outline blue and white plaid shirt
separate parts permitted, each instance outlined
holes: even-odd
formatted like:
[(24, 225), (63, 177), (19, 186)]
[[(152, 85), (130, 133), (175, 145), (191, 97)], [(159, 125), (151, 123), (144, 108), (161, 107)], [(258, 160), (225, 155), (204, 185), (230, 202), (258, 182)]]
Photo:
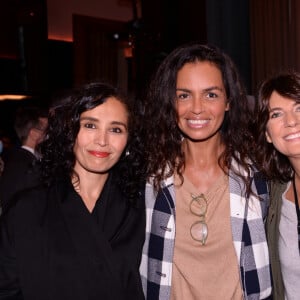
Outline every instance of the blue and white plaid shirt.
[[(241, 285), (243, 290), (244, 298), (248, 300), (264, 299), (271, 295), (271, 281), (269, 256), (264, 226), (264, 218), (267, 211), (269, 198), (267, 185), (265, 181), (256, 176), (251, 177), (253, 191), (260, 195), (262, 201), (253, 195), (248, 198), (245, 197), (245, 186), (243, 181), (230, 170), (229, 175), (230, 207), (232, 236), (240, 270)], [(152, 184), (148, 183), (145, 190), (147, 213), (146, 237), (140, 269), (143, 285), (144, 292), (147, 300), (167, 300), (170, 298), (172, 277), (172, 264), (176, 230), (175, 225), (175, 191), (172, 176), (163, 183), (163, 187), (158, 193), (154, 191)], [(237, 164), (233, 161), (232, 168), (237, 167)]]

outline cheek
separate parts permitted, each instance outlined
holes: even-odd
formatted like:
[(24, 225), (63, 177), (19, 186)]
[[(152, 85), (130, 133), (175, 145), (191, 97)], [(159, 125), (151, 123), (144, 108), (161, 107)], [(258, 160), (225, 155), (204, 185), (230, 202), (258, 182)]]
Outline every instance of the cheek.
[(94, 137), (92, 133), (84, 133), (80, 131), (79, 132), (75, 141), (74, 148), (75, 146), (79, 149), (84, 147), (91, 143), (94, 139)]
[(83, 150), (87, 144), (87, 141), (85, 135), (81, 134), (80, 135), (80, 131), (75, 141), (74, 145), (73, 150), (75, 154), (75, 155), (79, 155), (79, 154), (84, 151)]
[(190, 104), (186, 103), (177, 102), (176, 106), (176, 110), (177, 118), (179, 118), (187, 112), (189, 108), (189, 105)]
[(76, 157), (78, 156), (80, 151), (80, 147), (77, 140), (76, 139), (73, 149), (73, 151)]
[(216, 115), (224, 115), (224, 117), (226, 113), (229, 109), (229, 107), (228, 103), (220, 103), (216, 105), (212, 105), (211, 107), (211, 111), (214, 111)]
[(124, 150), (126, 147), (128, 138), (126, 136), (126, 138), (124, 137), (123, 139), (119, 139), (114, 142), (115, 148), (115, 150), (116, 148), (118, 152), (121, 156), (121, 154)]

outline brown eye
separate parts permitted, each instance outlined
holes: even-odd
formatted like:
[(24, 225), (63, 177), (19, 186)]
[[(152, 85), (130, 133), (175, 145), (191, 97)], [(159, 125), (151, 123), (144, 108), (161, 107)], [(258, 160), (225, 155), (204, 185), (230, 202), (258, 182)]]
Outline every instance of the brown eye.
[(182, 100), (184, 100), (188, 98), (189, 94), (185, 93), (181, 93), (177, 95), (177, 99)]
[(84, 126), (85, 128), (92, 129), (96, 128), (96, 126), (94, 124), (90, 123), (85, 123)]
[(274, 112), (270, 114), (270, 118), (276, 118), (280, 116), (282, 114), (279, 112)]
[(115, 128), (111, 128), (111, 132), (117, 133), (121, 133), (124, 131), (122, 129), (118, 127), (113, 127)]
[(207, 94), (207, 97), (210, 98), (216, 98), (219, 96), (215, 93), (211, 92)]

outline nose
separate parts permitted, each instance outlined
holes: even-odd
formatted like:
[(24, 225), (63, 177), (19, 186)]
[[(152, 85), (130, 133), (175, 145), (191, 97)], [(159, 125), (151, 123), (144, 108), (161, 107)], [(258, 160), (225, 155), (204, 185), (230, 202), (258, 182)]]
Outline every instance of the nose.
[(104, 131), (99, 131), (95, 137), (95, 143), (103, 147), (107, 145), (108, 144), (107, 133)]
[(298, 117), (294, 112), (290, 112), (286, 114), (286, 117), (285, 122), (287, 127), (293, 127), (297, 125), (299, 120), (298, 121)]
[(195, 114), (199, 114), (204, 111), (204, 103), (200, 97), (196, 97), (193, 99), (192, 106), (192, 112)]

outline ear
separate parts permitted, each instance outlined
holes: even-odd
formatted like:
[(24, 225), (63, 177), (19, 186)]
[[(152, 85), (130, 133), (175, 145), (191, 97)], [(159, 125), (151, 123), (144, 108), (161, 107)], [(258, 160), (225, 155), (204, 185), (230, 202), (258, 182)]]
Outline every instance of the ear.
[(267, 130), (265, 132), (266, 139), (268, 143), (272, 143), (272, 140)]
[(229, 102), (227, 99), (226, 108), (225, 106), (225, 111), (229, 111), (230, 107)]

